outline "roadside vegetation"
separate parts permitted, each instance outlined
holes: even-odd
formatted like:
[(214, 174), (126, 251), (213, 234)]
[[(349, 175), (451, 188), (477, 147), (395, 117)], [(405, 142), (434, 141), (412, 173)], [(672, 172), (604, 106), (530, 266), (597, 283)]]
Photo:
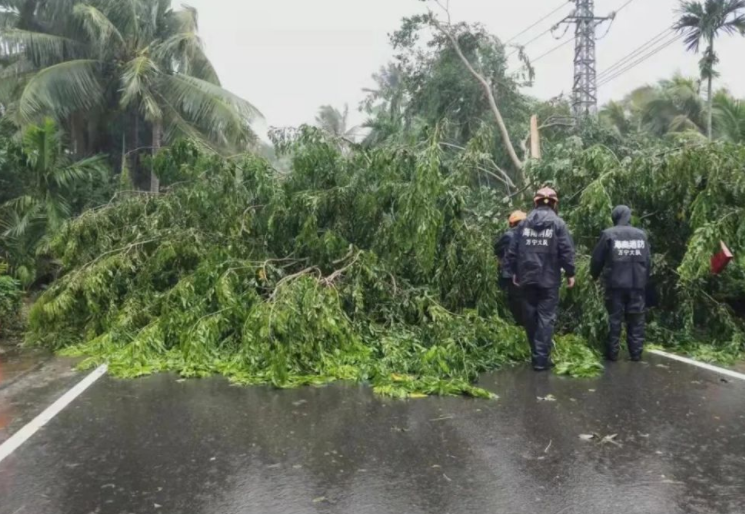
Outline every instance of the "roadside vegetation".
[[(173, 11), (168, 0), (132, 0), (133, 11), (107, 0), (41, 3), (29, 14), (22, 1), (2, 2), (3, 86), (0, 98), (0, 201), (4, 268), (0, 268), (0, 312), (14, 312), (23, 292), (41, 293), (28, 318), (27, 343), (82, 357), (84, 367), (106, 362), (116, 376), (134, 377), (165, 370), (198, 377), (221, 374), (238, 383), (288, 387), (339, 380), (367, 382), (384, 395), (462, 394), (490, 396), (473, 384), (480, 373), (527, 360), (529, 352), (523, 331), (513, 324), (497, 284), (497, 264), (491, 248), (511, 209), (527, 209), (533, 189), (549, 184), (561, 194), (561, 212), (573, 232), (579, 255), (578, 287), (562, 293), (555, 372), (581, 378), (602, 372), (599, 349), (607, 328), (602, 289), (589, 278), (588, 255), (616, 204), (625, 203), (635, 211), (634, 223), (648, 231), (655, 256), (654, 280), (659, 302), (649, 313), (649, 341), (711, 361), (731, 363), (745, 351), (745, 108), (725, 90), (705, 95), (710, 76), (673, 78), (643, 87), (603, 107), (597, 119), (573, 120), (567, 99), (539, 101), (520, 92), (533, 73), (515, 75), (508, 67), (505, 46), (481, 26), (451, 25), (431, 14), (407, 19), (391, 38), (397, 58), (378, 73), (361, 108), (368, 116), (364, 127), (349, 127), (347, 107), (321, 106), (315, 127), (274, 129), (271, 150), (258, 143), (249, 125), (259, 111), (222, 88), (199, 44), (194, 10)], [(738, 257), (722, 275), (711, 275), (708, 261), (724, 240)], [(542, 159), (529, 156), (529, 120), (536, 113), (541, 123)], [(140, 25), (138, 12), (158, 12), (148, 27)]]

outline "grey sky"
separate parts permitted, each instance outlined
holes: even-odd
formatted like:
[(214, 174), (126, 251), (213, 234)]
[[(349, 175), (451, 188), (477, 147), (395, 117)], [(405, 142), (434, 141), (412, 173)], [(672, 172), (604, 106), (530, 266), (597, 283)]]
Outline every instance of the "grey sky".
[[(200, 31), (225, 86), (255, 104), (265, 114), (268, 126), (289, 126), (312, 122), (319, 105), (330, 104), (340, 107), (348, 102), (356, 124), (364, 118), (356, 109), (364, 94), (360, 89), (373, 85), (369, 76), (392, 57), (387, 34), (399, 27), (402, 17), (423, 12), (424, 5), (416, 0), (188, 0), (200, 12)], [(679, 0), (636, 0), (620, 12), (607, 37), (598, 42), (598, 67), (600, 72), (672, 24)], [(505, 41), (561, 4), (561, 0), (450, 0), (453, 21), (481, 22)], [(621, 97), (637, 86), (670, 76), (677, 71), (696, 75), (698, 57), (685, 51), (683, 44), (679, 41), (602, 88), (599, 93), (601, 102)], [(573, 44), (569, 44), (536, 64), (537, 77), (535, 87), (525, 91), (542, 99), (571, 92)], [(742, 62), (745, 38), (726, 37), (717, 43), (721, 61), (718, 85), (727, 87), (739, 96), (745, 97), (745, 73)], [(528, 45), (528, 54), (536, 57), (557, 44), (550, 34)], [(626, 0), (595, 0), (597, 15), (603, 15), (620, 7)], [(558, 14), (516, 40), (524, 43), (545, 30), (563, 16)], [(570, 12), (573, 5), (567, 2), (563, 11)]]

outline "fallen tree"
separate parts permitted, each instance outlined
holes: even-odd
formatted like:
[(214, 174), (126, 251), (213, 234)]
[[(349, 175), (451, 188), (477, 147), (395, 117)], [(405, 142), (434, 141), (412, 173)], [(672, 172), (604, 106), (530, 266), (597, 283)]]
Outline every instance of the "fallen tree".
[[(490, 395), (472, 384), (480, 373), (529, 358), (524, 333), (510, 322), (497, 286), (492, 242), (512, 204), (487, 185), (479, 185), (478, 144), (462, 153), (446, 153), (436, 136), (417, 148), (389, 148), (341, 153), (336, 144), (314, 128), (278, 135), (278, 150), (292, 153), (292, 172), (280, 176), (261, 158), (248, 156), (231, 160), (201, 152), (187, 142), (161, 152), (154, 165), (167, 190), (159, 195), (122, 192), (116, 200), (69, 223), (50, 246), (62, 265), (60, 277), (32, 308), (28, 341), (87, 358), (85, 366), (107, 362), (116, 376), (130, 377), (172, 370), (186, 377), (222, 374), (239, 383), (286, 387), (340, 380), (370, 381), (378, 393), (390, 395), (449, 394)], [(704, 336), (724, 356), (743, 350), (742, 325), (731, 300), (745, 297), (742, 260), (720, 279), (707, 276), (706, 265), (710, 244), (723, 236), (745, 247), (741, 200), (744, 148), (714, 145), (660, 155), (644, 153), (619, 160), (603, 146), (584, 149), (579, 144), (557, 145), (550, 157), (527, 168), (533, 182), (553, 183), (562, 191), (563, 213), (576, 233), (580, 258), (580, 288), (565, 294), (556, 354), (558, 373), (589, 377), (603, 370), (595, 347), (604, 338), (605, 320), (601, 289), (587, 277), (587, 254), (601, 228), (607, 225), (613, 203), (629, 202), (648, 228), (658, 257), (657, 277), (664, 300), (652, 323), (651, 337), (661, 343), (691, 342)]]
[[(254, 156), (232, 161), (204, 154), (186, 142), (162, 153), (155, 164), (165, 183), (177, 181), (162, 195), (132, 194), (74, 220), (54, 241), (51, 248), (62, 264), (62, 275), (34, 306), (30, 320), (29, 340), (89, 358), (88, 366), (107, 361), (114, 375), (130, 377), (169, 369), (188, 377), (221, 373), (240, 383), (270, 383), (281, 387), (340, 379), (371, 381), (380, 394), (488, 394), (470, 384), (480, 372), (528, 358), (523, 333), (501, 316), (491, 244), (500, 216), (471, 210), (482, 191), (472, 188), (467, 169), (446, 169), (440, 145), (435, 141), (420, 150), (379, 150), (343, 157), (334, 143), (314, 129), (306, 128), (284, 140), (285, 149), (293, 151), (293, 172), (282, 178), (263, 160)], [(588, 374), (598, 362), (592, 351), (582, 346), (576, 368), (577, 350), (565, 352), (574, 360), (561, 366), (564, 373)]]

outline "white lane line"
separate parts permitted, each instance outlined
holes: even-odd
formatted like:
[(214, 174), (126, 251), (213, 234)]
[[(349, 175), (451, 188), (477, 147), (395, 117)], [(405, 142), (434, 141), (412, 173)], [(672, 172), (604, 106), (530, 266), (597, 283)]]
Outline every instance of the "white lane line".
[(11, 454), (81, 394), (107, 371), (107, 365), (100, 366), (57, 400), (39, 415), (0, 445), (0, 463)]
[(648, 352), (671, 359), (682, 362), (721, 374), (734, 378), (745, 380), (745, 374), (737, 372), (688, 358), (668, 353), (658, 350), (651, 350)]

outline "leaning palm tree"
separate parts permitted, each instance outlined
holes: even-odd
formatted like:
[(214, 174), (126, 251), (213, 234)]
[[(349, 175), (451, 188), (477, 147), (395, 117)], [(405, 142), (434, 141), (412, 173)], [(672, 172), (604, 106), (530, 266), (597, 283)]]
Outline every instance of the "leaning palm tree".
[(689, 51), (699, 53), (702, 43), (706, 45), (700, 63), (701, 77), (708, 83), (707, 94), (707, 133), (710, 140), (713, 136), (713, 98), (712, 83), (716, 73), (715, 67), (718, 61), (718, 57), (714, 49), (714, 41), (719, 35), (739, 33), (745, 36), (745, 16), (742, 12), (745, 7), (745, 0), (683, 0), (679, 9), (680, 17), (674, 27), (686, 36), (684, 40)]
[[(188, 7), (177, 11), (170, 8), (171, 0), (57, 0), (37, 7), (43, 22), (38, 30), (4, 29), (0, 35), (0, 46), (6, 49), (5, 54), (16, 57), (17, 76), (26, 80), (14, 111), (20, 125), (25, 125), (50, 115), (69, 124), (73, 140), (85, 142), (90, 135), (90, 120), (97, 119), (104, 125), (112, 123), (108, 114), (114, 108), (120, 109), (131, 126), (136, 143), (141, 119), (150, 131), (153, 153), (157, 152), (163, 143), (185, 135), (216, 149), (241, 150), (256, 139), (249, 123), (261, 114), (248, 102), (222, 88), (216, 73), (204, 52), (198, 33), (197, 11)], [(151, 190), (158, 191), (158, 178), (151, 172)]]
[(42, 125), (29, 127), (25, 132), (23, 138), (23, 153), (25, 160), (23, 168), (25, 185), (23, 194), (5, 203), (2, 207), (4, 236), (31, 253), (44, 247), (44, 243), (59, 230), (63, 223), (73, 214), (73, 202), (76, 190), (87, 184), (97, 176), (105, 177), (108, 170), (105, 157), (95, 156), (76, 161), (71, 160), (63, 145), (63, 138), (54, 121), (48, 118)]

